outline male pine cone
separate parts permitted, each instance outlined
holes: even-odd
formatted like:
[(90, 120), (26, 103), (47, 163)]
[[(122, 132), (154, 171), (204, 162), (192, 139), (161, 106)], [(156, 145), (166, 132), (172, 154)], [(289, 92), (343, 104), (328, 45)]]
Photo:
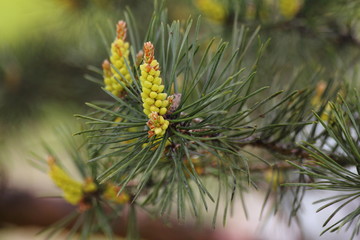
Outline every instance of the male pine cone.
[[(111, 52), (110, 63), (107, 59), (103, 63), (103, 72), (105, 87), (105, 89), (112, 93), (114, 95), (119, 97), (122, 95), (124, 88), (118, 81), (121, 81), (125, 86), (129, 86), (132, 82), (131, 76), (126, 65), (126, 62), (129, 63), (129, 43), (125, 41), (127, 32), (126, 23), (123, 21), (119, 21), (117, 25), (117, 37), (111, 45)], [(111, 69), (111, 63), (114, 66)]]
[(165, 133), (169, 125), (169, 121), (163, 118), (167, 112), (169, 104), (169, 99), (167, 99), (167, 94), (163, 93), (164, 89), (164, 85), (161, 84), (162, 80), (160, 76), (160, 69), (158, 61), (154, 57), (154, 45), (150, 42), (145, 42), (144, 45), (144, 63), (140, 67), (141, 73), (140, 80), (142, 88), (141, 98), (143, 103), (144, 113), (148, 116), (149, 120), (147, 124), (150, 129), (148, 133), (149, 133), (149, 137), (155, 136), (163, 136)]

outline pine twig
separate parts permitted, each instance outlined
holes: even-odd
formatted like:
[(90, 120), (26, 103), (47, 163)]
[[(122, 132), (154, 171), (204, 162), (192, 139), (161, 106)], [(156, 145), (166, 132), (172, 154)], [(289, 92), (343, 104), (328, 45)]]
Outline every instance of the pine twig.
[[(21, 190), (7, 189), (1, 189), (2, 193), (0, 196), (0, 225), (14, 224), (22, 227), (29, 226), (38, 226), (42, 227), (49, 226), (65, 217), (74, 211), (77, 211), (75, 206), (71, 205), (60, 198), (36, 198), (29, 193)], [(189, 225), (181, 225), (175, 222), (165, 224), (159, 219), (154, 219), (150, 217), (143, 211), (137, 211), (138, 224), (141, 237), (151, 240), (153, 239), (160, 240), (172, 239), (177, 240), (187, 239), (200, 240), (213, 240), (226, 239), (217, 232), (207, 228), (200, 230), (195, 226)], [(122, 237), (126, 236), (127, 217), (127, 211), (124, 211), (124, 214), (112, 223), (114, 234)], [(244, 238), (241, 239), (251, 240), (253, 238)], [(72, 227), (71, 223), (68, 228)]]

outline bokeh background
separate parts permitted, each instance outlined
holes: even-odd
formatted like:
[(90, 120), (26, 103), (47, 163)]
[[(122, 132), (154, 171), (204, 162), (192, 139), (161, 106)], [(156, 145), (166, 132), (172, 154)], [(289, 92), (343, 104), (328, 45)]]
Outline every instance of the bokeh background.
[[(123, 17), (123, 12), (127, 6), (131, 8), (138, 20), (140, 30), (145, 34), (148, 20), (152, 13), (153, 0), (0, 0), (0, 161), (1, 181), (9, 187), (23, 189), (39, 196), (50, 196), (58, 193), (45, 174), (32, 167), (28, 160), (33, 157), (32, 152), (41, 156), (43, 143), (50, 145), (60, 156), (67, 157), (58, 130), (65, 127), (70, 133), (76, 131), (81, 125), (72, 115), (87, 111), (84, 102), (106, 98), (99, 86), (83, 77), (90, 73), (89, 66), (99, 66), (109, 53), (101, 35), (111, 36), (116, 22)], [(356, 86), (359, 78), (358, 71), (360, 56), (360, 2), (355, 0), (188, 0), (181, 1), (167, 0), (169, 19), (186, 20), (189, 15), (195, 16), (202, 15), (204, 36), (220, 37), (229, 42), (234, 23), (246, 26), (253, 30), (261, 26), (259, 35), (262, 42), (270, 38), (270, 43), (259, 66), (257, 77), (259, 86), (269, 85), (276, 90), (293, 83), (298, 88), (314, 84), (320, 80), (326, 83), (332, 81), (345, 84), (350, 82)], [(321, 228), (322, 215), (314, 215), (314, 208), (311, 203), (316, 193), (305, 199), (306, 205), (299, 218), (303, 220), (300, 229), (297, 225), (287, 229), (287, 220), (279, 218), (271, 220), (267, 226), (260, 225), (267, 219), (259, 220), (258, 216), (261, 208), (263, 194), (255, 191), (248, 196), (252, 211), (250, 221), (245, 221), (241, 208), (224, 230), (235, 239), (241, 229), (251, 236), (255, 236), (264, 239), (316, 239)], [(0, 229), (0, 239), (23, 239), (37, 232), (37, 228), (20, 231), (20, 227), (8, 226)], [(322, 237), (321, 239), (340, 239), (346, 235), (335, 234)], [(251, 54), (256, 55), (256, 49), (253, 49)], [(42, 239), (35, 235), (33, 239)]]

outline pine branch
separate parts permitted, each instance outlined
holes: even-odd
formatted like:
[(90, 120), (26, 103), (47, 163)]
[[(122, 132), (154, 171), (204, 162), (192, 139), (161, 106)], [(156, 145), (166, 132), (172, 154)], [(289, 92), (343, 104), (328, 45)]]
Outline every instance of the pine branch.
[[(351, 102), (346, 102), (340, 94), (337, 101), (329, 103), (333, 114), (329, 122), (325, 122), (317, 115), (315, 115), (328, 134), (336, 143), (344, 154), (344, 160), (346, 164), (339, 162), (333, 156), (329, 156), (326, 152), (313, 144), (309, 143), (305, 143), (302, 147), (316, 162), (315, 166), (307, 164), (301, 165), (290, 162), (289, 163), (300, 170), (301, 174), (305, 174), (316, 181), (309, 183), (301, 183), (285, 184), (288, 186), (304, 186), (315, 189), (331, 191), (334, 191), (334, 196), (318, 200), (317, 203), (325, 204), (317, 210), (320, 211), (332, 205), (337, 206), (336, 210), (328, 217), (323, 226), (325, 226), (330, 223), (334, 216), (338, 214), (341, 209), (353, 201), (358, 200), (360, 196), (359, 180), (359, 141), (360, 137), (358, 111), (360, 106), (358, 99), (358, 94), (355, 90), (351, 92), (357, 97), (347, 100)], [(321, 234), (329, 231), (333, 232), (339, 230), (345, 226), (353, 226), (351, 239), (353, 239), (359, 234), (360, 212), (360, 208), (354, 206), (352, 211), (325, 229)], [(356, 167), (356, 171), (352, 170), (347, 166)]]
[[(108, 237), (112, 236), (112, 221), (127, 209), (126, 204), (131, 203), (128, 228), (132, 238), (136, 237), (136, 226), (137, 216), (135, 207), (152, 208), (156, 216), (177, 215), (177, 221), (184, 222), (189, 212), (198, 219), (202, 208), (207, 211), (209, 202), (214, 202), (213, 226), (221, 211), (220, 202), (224, 200), (223, 219), (224, 224), (238, 189), (241, 199), (243, 190), (262, 182), (271, 183), (265, 199), (267, 203), (272, 189), (276, 189), (284, 180), (282, 175), (272, 175), (270, 182), (265, 177), (267, 170), (287, 170), (300, 169), (299, 182), (292, 185), (297, 187), (294, 194), (293, 214), (299, 209), (305, 186), (323, 189), (338, 189), (345, 186), (347, 190), (356, 190), (358, 179), (345, 167), (359, 163), (358, 137), (354, 140), (352, 131), (359, 135), (358, 120), (346, 104), (340, 106), (329, 103), (332, 111), (327, 112), (327, 103), (321, 101), (331, 95), (329, 86), (314, 95), (315, 83), (300, 91), (294, 89), (295, 82), (291, 83), (287, 90), (277, 89), (269, 94), (269, 86), (255, 87), (257, 66), (261, 65), (261, 55), (269, 42), (254, 44), (259, 29), (250, 34), (244, 27), (234, 29), (231, 43), (216, 38), (199, 41), (200, 17), (196, 23), (195, 36), (191, 38), (193, 20), (167, 22), (163, 2), (155, 2), (155, 9), (142, 45), (136, 26), (136, 20), (128, 9), (125, 16), (129, 23), (118, 21), (116, 38), (111, 45), (109, 59), (103, 62), (103, 71), (91, 70), (102, 75), (104, 91), (109, 95), (110, 101), (86, 104), (93, 111), (86, 115), (75, 115), (87, 121), (85, 129), (75, 135), (87, 135), (83, 157), (78, 154), (79, 148), (72, 149), (72, 157), (84, 181), (76, 181), (53, 161), (49, 163), (51, 180), (63, 191), (64, 199), (77, 206), (79, 210), (55, 225), (49, 236), (68, 224), (72, 226), (70, 235), (81, 229), (81, 238), (88, 238), (91, 233), (101, 231)], [(335, 140), (337, 144), (332, 150), (342, 149), (344, 154), (327, 152), (312, 145), (296, 146), (297, 139), (306, 139), (322, 146), (330, 139)], [(266, 159), (246, 150), (248, 146), (274, 153), (277, 159)], [(217, 192), (214, 197), (203, 180), (208, 176), (215, 177), (218, 185)], [(305, 174), (313, 178), (315, 182), (305, 182)], [(101, 79), (89, 76), (90, 81), (102, 83)], [(311, 112), (313, 107), (320, 108), (315, 112), (316, 122)], [(325, 129), (319, 133), (315, 130), (319, 124)], [(322, 113), (328, 113), (328, 120), (322, 120)], [(252, 55), (248, 53), (252, 47), (257, 51)], [(132, 44), (126, 38), (128, 32), (130, 37)], [(325, 184), (317, 179), (329, 180)], [(257, 159), (265, 163), (259, 165)], [(282, 192), (277, 196), (282, 199)], [(309, 132), (306, 126), (312, 127)]]
[[(0, 202), (0, 225), (14, 224), (22, 227), (29, 226), (48, 227), (64, 218), (70, 214), (76, 211), (76, 207), (59, 198), (50, 199), (48, 198), (37, 198), (25, 191), (12, 189), (1, 189)], [(144, 212), (138, 210), (137, 214), (138, 222), (138, 230), (142, 238), (153, 240), (166, 240), (170, 239), (179, 240), (187, 239), (202, 240), (208, 239), (211, 240), (221, 239), (221, 235), (207, 228), (199, 229), (195, 226), (187, 225), (180, 225), (173, 221), (169, 225), (169, 222), (165, 224), (161, 219), (154, 219), (150, 217)], [(124, 211), (121, 216), (117, 217), (112, 223), (112, 230), (117, 236), (125, 237), (127, 234), (126, 226), (129, 224), (128, 219), (128, 211)], [(75, 223), (74, 221), (66, 227), (69, 231), (74, 227)]]
[[(290, 157), (296, 161), (300, 162), (306, 165), (316, 165), (315, 160), (308, 151), (306, 151), (303, 147), (291, 144), (278, 143), (268, 142), (264, 141), (253, 136), (246, 139), (246, 143), (240, 144), (241, 148), (242, 147), (250, 146), (259, 148), (283, 155), (285, 159), (286, 157)], [(333, 153), (326, 153), (326, 155), (333, 159), (340, 165), (345, 167), (350, 165), (348, 160), (346, 156)], [(278, 162), (273, 165), (280, 169), (294, 169), (294, 166), (285, 162)], [(259, 171), (274, 167), (272, 166), (263, 165), (263, 166), (258, 165), (256, 166), (252, 166), (249, 168), (253, 171)]]

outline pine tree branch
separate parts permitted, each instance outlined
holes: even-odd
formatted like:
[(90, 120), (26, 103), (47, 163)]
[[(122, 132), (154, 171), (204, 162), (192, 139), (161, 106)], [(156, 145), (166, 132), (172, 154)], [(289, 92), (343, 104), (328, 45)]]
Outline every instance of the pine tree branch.
[[(288, 144), (269, 142), (259, 139), (256, 137), (250, 137), (246, 139), (246, 143), (239, 144), (241, 147), (250, 146), (263, 149), (288, 157), (295, 159), (303, 164), (310, 165), (316, 165), (316, 162), (314, 162), (314, 158), (306, 151), (302, 148), (292, 144)], [(282, 161), (276, 163), (272, 165), (259, 164), (255, 164), (250, 166), (250, 171), (264, 171), (275, 167), (279, 169), (294, 169), (296, 168), (292, 165), (286, 162)], [(349, 162), (345, 156), (339, 155), (332, 153), (328, 153), (328, 156), (333, 159), (339, 164), (343, 166), (349, 165)]]
[[(283, 155), (289, 157), (300, 160), (307, 164), (314, 165), (314, 158), (306, 151), (304, 149), (293, 144), (288, 144), (269, 142), (259, 139), (256, 137), (251, 137), (247, 139), (247, 143), (241, 144), (243, 147), (247, 146), (251, 146), (260, 148)], [(335, 160), (339, 165), (345, 166), (349, 164), (349, 162), (345, 156), (331, 153), (326, 154), (331, 158)], [(281, 163), (276, 163), (276, 167), (285, 169), (288, 168), (292, 169), (295, 167), (284, 162), (279, 162)], [(263, 170), (263, 168), (255, 167), (250, 170)], [(272, 168), (269, 165), (268, 168)]]
[[(25, 191), (4, 188), (0, 190), (0, 226), (4, 227), (10, 224), (14, 224), (18, 226), (32, 226), (47, 227), (59, 221), (71, 213), (77, 211), (76, 206), (71, 205), (61, 198), (37, 198)], [(227, 239), (222, 231), (216, 231), (212, 229), (206, 228), (199, 229), (196, 225), (180, 225), (175, 221), (165, 223), (159, 219), (154, 219), (149, 216), (143, 211), (137, 211), (138, 227), (141, 237), (150, 240), (166, 240), (170, 239), (179, 240), (185, 239), (202, 240), (214, 240)], [(126, 237), (126, 227), (129, 223), (126, 209), (123, 214), (112, 223), (113, 231), (115, 235)], [(249, 240), (255, 239), (244, 234), (244, 236), (238, 239)], [(73, 223), (66, 227), (70, 229)]]
[[(238, 146), (243, 148), (248, 146), (266, 150), (270, 152), (282, 155), (284, 160), (287, 158), (291, 158), (291, 160), (296, 162), (302, 165), (306, 165), (315, 166), (317, 165), (314, 158), (306, 151), (303, 148), (291, 143), (288, 144), (284, 143), (273, 142), (260, 139), (256, 136), (252, 136), (240, 141)], [(254, 172), (265, 171), (269, 169), (275, 168), (286, 170), (291, 170), (298, 169), (294, 166), (284, 161), (280, 161), (270, 165), (266, 164), (250, 164), (249, 169), (252, 173), (253, 170)], [(336, 161), (339, 165), (344, 166), (351, 165), (346, 156), (333, 153), (327, 153), (327, 156), (331, 158)], [(208, 174), (205, 171), (204, 175)], [(197, 130), (192, 130), (195, 132)]]

